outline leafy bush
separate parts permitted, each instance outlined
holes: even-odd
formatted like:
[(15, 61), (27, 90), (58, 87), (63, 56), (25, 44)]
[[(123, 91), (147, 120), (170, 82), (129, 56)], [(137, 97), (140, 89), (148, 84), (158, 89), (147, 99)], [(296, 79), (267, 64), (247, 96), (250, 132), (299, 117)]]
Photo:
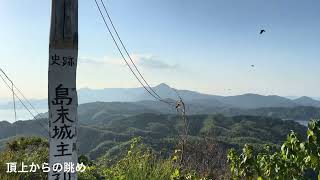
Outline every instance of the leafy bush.
[(176, 151), (173, 157), (169, 159), (162, 159), (157, 156), (153, 151), (140, 142), (142, 138), (135, 138), (131, 140), (131, 144), (129, 149), (124, 157), (117, 162), (111, 166), (105, 166), (107, 159), (103, 158), (96, 163), (88, 167), (88, 170), (83, 173), (79, 173), (79, 180), (98, 179), (127, 180), (157, 180), (161, 179), (165, 180), (186, 179), (198, 179), (195, 172), (190, 172), (182, 173), (182, 172), (178, 163), (179, 159), (179, 152), (181, 151)]
[(317, 174), (320, 180), (320, 120), (311, 120), (308, 126), (307, 135), (307, 139), (303, 140), (299, 135), (292, 131), (292, 132), (288, 134), (287, 139), (282, 145), (280, 150), (267, 145), (265, 147), (263, 151), (259, 152), (254, 152), (252, 146), (248, 145), (245, 145), (240, 155), (233, 149), (228, 150), (228, 161), (230, 164), (230, 168), (232, 173), (233, 179), (265, 179), (272, 180), (277, 179), (281, 180), (294, 179), (306, 179)]
[(24, 165), (30, 165), (32, 162), (40, 165), (45, 162), (48, 162), (48, 142), (44, 139), (38, 137), (34, 137), (26, 138), (22, 137), (14, 140), (8, 143), (7, 144), (5, 151), (0, 153), (0, 179), (47, 179), (47, 173), (43, 173), (42, 171), (38, 171), (34, 173), (6, 173), (7, 169), (6, 163), (17, 162), (17, 171), (21, 169), (21, 164), (23, 161)]

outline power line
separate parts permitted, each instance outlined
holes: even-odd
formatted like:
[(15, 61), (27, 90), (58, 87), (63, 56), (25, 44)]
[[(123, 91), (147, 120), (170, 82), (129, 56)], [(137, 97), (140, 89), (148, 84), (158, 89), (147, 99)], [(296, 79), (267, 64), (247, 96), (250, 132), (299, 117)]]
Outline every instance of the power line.
[(15, 97), (14, 88), (14, 84), (11, 79), (9, 79), (7, 75), (6, 76), (6, 72), (5, 74), (4, 72), (0, 67), (0, 70), (11, 83), (11, 89), (13, 96), (12, 95), (14, 110), (14, 118), (16, 123), (17, 118), (16, 111)]
[[(40, 120), (39, 121), (29, 109), (23, 102), (19, 96), (13, 91), (12, 91), (14, 95), (18, 98), (19, 101), (24, 107), (31, 115), (35, 120), (38, 120), (39, 123), (45, 130), (45, 134), (42, 134), (43, 135), (46, 137), (48, 135), (44, 135), (47, 133), (49, 134), (49, 132), (43, 125)], [(9, 89), (11, 89), (9, 84), (8, 83), (0, 73), (0, 76), (3, 81)], [(0, 69), (2, 73), (4, 73), (5, 77), (7, 77), (8, 80), (13, 83), (8, 77), (3, 71), (4, 70)]]
[(113, 34), (106, 21), (105, 16), (104, 16), (98, 3), (97, 0), (95, 0), (96, 5), (104, 22), (105, 26), (106, 26), (108, 31), (112, 38), (120, 54), (127, 65), (135, 77), (147, 92), (156, 99), (161, 100), (161, 99), (155, 96), (149, 91), (141, 81), (133, 70), (123, 54)]
[[(164, 100), (159, 96), (159, 97), (156, 96), (152, 93), (146, 87), (141, 81), (139, 77), (137, 75), (133, 70), (132, 68), (125, 57), (120, 48), (117, 41), (116, 40), (113, 34), (106, 21), (105, 16), (104, 16), (98, 3), (97, 0), (94, 0), (102, 18), (106, 27), (114, 42), (121, 56), (135, 77), (146, 91), (153, 97), (158, 100), (167, 104), (170, 106), (172, 106), (172, 103), (168, 102)], [(121, 43), (122, 45), (124, 44), (122, 43)], [(150, 86), (149, 87), (152, 89)]]
[[(20, 102), (28, 112), (32, 115), (34, 119), (38, 120), (34, 115), (23, 102), (15, 92), (13, 90), (13, 92)], [(0, 76), (3, 81), (9, 89), (11, 89), (10, 86), (5, 80), (1, 74), (0, 75)], [(40, 121), (38, 121), (41, 126), (47, 131), (47, 129), (42, 125)], [(42, 134), (45, 136), (47, 135)]]
[[(11, 85), (12, 91), (13, 104), (14, 110), (14, 116), (15, 124), (17, 120), (16, 105), (15, 99), (14, 86), (12, 81), (11, 83), (12, 87)], [(15, 135), (17, 135), (17, 130), (15, 126)]]
[[(13, 90), (13, 92), (20, 102), (28, 112), (32, 115), (34, 119), (38, 120), (34, 115), (23, 102), (15, 92)], [(5, 80), (1, 74), (0, 75), (0, 76), (3, 81), (10, 90), (10, 86), (9, 85)], [(41, 126), (47, 131), (47, 129), (41, 124), (40, 120), (38, 121)], [(45, 136), (47, 135), (42, 134)]]
[[(14, 86), (13, 82), (9, 79), (8, 79), (11, 83), (12, 98), (13, 102), (14, 117), (14, 121), (16, 124), (17, 119), (16, 106), (15, 99)], [(15, 128), (15, 136), (17, 134), (16, 127)], [(8, 76), (4, 73), (4, 74), (6, 77)], [(0, 70), (3, 72), (1, 68)]]
[(47, 117), (42, 116), (42, 113), (39, 113), (29, 100), (28, 100), (20, 90), (13, 82), (0, 67), (0, 70), (13, 85), (13, 86), (19, 93), (23, 98), (30, 106), (41, 118), (45, 119)]
[(12, 94), (13, 101), (14, 113), (15, 123), (17, 119), (16, 106), (15, 100), (14, 85), (12, 81), (11, 82), (11, 86), (12, 84), (11, 88), (13, 93)]
[[(19, 93), (23, 98), (30, 106), (33, 110), (35, 112), (41, 117), (39, 118), (45, 119), (47, 118), (43, 116), (42, 113), (39, 113), (29, 100), (26, 98), (22, 92), (13, 82), (1, 68), (0, 69), (0, 70), (5, 76), (12, 84), (13, 86)], [(45, 130), (46, 131), (44, 132), (49, 134), (49, 130), (46, 128), (45, 128), (45, 124), (44, 126), (40, 120), (38, 121), (39, 123)], [(31, 113), (32, 116), (37, 120), (38, 120), (35, 116)], [(24, 105), (21, 101), (20, 99), (19, 99), (22, 104)], [(27, 109), (29, 112), (29, 113), (31, 112)], [(27, 107), (25, 106), (24, 106), (25, 108)], [(13, 89), (12, 91), (14, 91)], [(15, 94), (14, 92), (13, 94)]]
[[(149, 88), (158, 98), (162, 99), (164, 99), (160, 97), (148, 83), (143, 76), (134, 62), (130, 55), (130, 54), (124, 44), (116, 28), (115, 27), (111, 17), (110, 14), (109, 14), (107, 9), (103, 0), (100, 0), (103, 6), (105, 12), (111, 24), (113, 29), (116, 34), (117, 37), (126, 53), (134, 67), (140, 76)], [(175, 91), (179, 98), (181, 99), (181, 98), (177, 92)], [(173, 102), (168, 102), (171, 103), (175, 103)], [(172, 87), (171, 90), (173, 90)]]
[[(100, 0), (103, 6), (104, 10), (119, 41), (126, 54), (129, 58), (135, 69), (138, 73), (144, 82), (148, 87), (154, 94), (151, 93), (145, 86), (137, 76), (135, 72), (134, 72), (124, 56), (119, 46), (117, 41), (116, 41), (114, 36), (109, 27), (107, 21), (106, 23), (105, 17), (102, 12), (97, 0), (95, 0), (96, 5), (98, 9), (106, 27), (107, 27), (108, 31), (112, 38), (117, 48), (130, 70), (134, 75), (135, 77), (147, 92), (156, 99), (161, 101), (167, 104), (171, 107), (173, 102), (169, 102), (164, 100), (158, 95), (148, 83), (143, 76), (137, 67), (132, 59), (119, 34), (116, 28), (115, 27), (113, 22), (111, 18), (103, 1), (104, 0)], [(188, 135), (188, 131), (189, 123), (186, 117), (186, 111), (185, 104), (182, 98), (176, 90), (171, 88), (176, 94), (179, 99), (174, 106), (179, 113), (179, 109), (182, 109), (181, 114), (183, 120), (185, 125), (184, 131), (186, 138), (185, 136), (186, 139)]]
[(112, 20), (108, 12), (103, 0), (101, 0), (101, 2), (108, 18), (116, 34), (116, 35), (120, 42), (127, 55), (134, 66), (134, 67), (140, 76), (149, 88), (158, 98), (162, 99), (153, 89), (148, 83), (142, 75), (132, 59), (128, 51), (119, 35), (117, 30), (114, 25)]

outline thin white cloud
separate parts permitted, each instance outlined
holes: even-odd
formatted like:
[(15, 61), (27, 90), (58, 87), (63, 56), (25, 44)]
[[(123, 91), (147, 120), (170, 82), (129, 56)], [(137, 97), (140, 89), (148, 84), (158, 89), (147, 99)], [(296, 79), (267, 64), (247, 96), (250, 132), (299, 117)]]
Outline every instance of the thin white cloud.
[(138, 59), (138, 65), (148, 68), (157, 69), (173, 69), (178, 68), (178, 65), (176, 64), (170, 64), (158, 59), (157, 57), (153, 56), (140, 56)]
[(82, 64), (82, 63), (85, 64), (100, 64), (98, 65), (103, 64), (104, 64), (106, 63), (98, 59), (94, 58), (80, 57), (78, 58), (78, 62)]
[(121, 63), (119, 62), (121, 59), (110, 58), (105, 56), (105, 57), (100, 58), (92, 57), (80, 57), (79, 59), (79, 63), (88, 64), (98, 64), (96, 65), (110, 64), (121, 65)]
[[(132, 54), (131, 57), (133, 61), (138, 67), (138, 68), (141, 67), (153, 69), (172, 69), (180, 67), (176, 64), (170, 64), (163, 61), (159, 59), (155, 56), (148, 54)], [(80, 57), (79, 59), (79, 63), (81, 63), (97, 65), (109, 64), (114, 65), (126, 66), (126, 64), (124, 60), (120, 58), (116, 58), (106, 56), (102, 58), (84, 57)], [(129, 58), (127, 58), (127, 61), (131, 66), (132, 64)]]

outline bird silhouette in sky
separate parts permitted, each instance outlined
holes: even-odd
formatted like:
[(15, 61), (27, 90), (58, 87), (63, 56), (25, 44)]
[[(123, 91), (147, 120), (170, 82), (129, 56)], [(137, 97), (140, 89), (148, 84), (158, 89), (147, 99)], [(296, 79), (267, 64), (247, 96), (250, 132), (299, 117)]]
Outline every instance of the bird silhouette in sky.
[(254, 67), (254, 65), (251, 65), (251, 67)]
[(261, 30), (260, 31), (260, 35), (264, 33), (265, 32), (267, 32), (263, 29)]

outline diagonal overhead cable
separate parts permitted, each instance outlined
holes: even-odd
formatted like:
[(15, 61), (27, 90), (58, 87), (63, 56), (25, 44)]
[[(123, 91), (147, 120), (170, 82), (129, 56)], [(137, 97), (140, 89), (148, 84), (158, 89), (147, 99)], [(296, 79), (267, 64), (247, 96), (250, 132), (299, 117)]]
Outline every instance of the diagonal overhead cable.
[[(182, 98), (179, 94), (175, 89), (171, 88), (176, 94), (179, 99), (175, 102), (170, 102), (166, 101), (158, 95), (148, 83), (140, 72), (139, 70), (132, 59), (128, 51), (120, 37), (119, 33), (115, 27), (110, 15), (109, 14), (103, 0), (100, 0), (105, 12), (116, 35), (120, 43), (126, 54), (129, 58), (135, 69), (138, 73), (144, 82), (148, 87), (150, 89), (147, 89), (145, 85), (142, 83), (140, 79), (133, 70), (124, 56), (116, 40), (107, 23), (104, 15), (101, 10), (100, 6), (97, 1), (98, 0), (95, 0), (96, 5), (98, 9), (106, 27), (107, 27), (108, 31), (112, 38), (119, 52), (129, 68), (136, 78), (147, 92), (156, 99), (165, 103), (174, 108), (179, 112), (181, 109), (181, 115), (184, 121), (185, 125), (185, 133), (187, 136), (188, 132), (188, 128), (189, 124), (187, 120), (186, 115), (185, 103), (184, 103)], [(151, 91), (152, 92), (154, 93), (152, 95)]]
[(158, 98), (162, 99), (153, 89), (148, 83), (142, 75), (132, 59), (128, 51), (119, 35), (119, 34), (116, 28), (115, 27), (113, 22), (108, 12), (104, 2), (103, 0), (100, 0), (103, 6), (105, 12), (111, 24), (114, 31), (115, 32), (118, 39), (121, 45), (125, 51), (131, 62), (138, 73), (142, 79), (148, 87)]
[[(129, 68), (132, 73), (142, 86), (150, 95), (156, 99), (169, 105), (169, 106), (173, 106), (173, 102), (169, 102), (163, 99), (150, 87), (148, 83), (145, 83), (148, 85), (149, 89), (145, 86), (145, 85), (140, 79), (134, 71), (125, 57), (122, 51), (109, 26), (104, 15), (101, 10), (100, 6), (97, 1), (98, 0), (94, 0), (97, 7), (103, 20), (106, 27), (108, 31), (111, 36), (113, 41), (117, 48), (122, 58), (125, 62), (126, 64)], [(132, 62), (134, 64), (134, 63), (127, 50), (124, 48), (127, 54), (128, 56), (129, 54), (129, 58)], [(146, 82), (142, 75), (141, 74), (138, 70), (136, 66), (134, 65), (139, 74), (145, 82)], [(125, 47), (117, 33), (116, 33), (123, 47)], [(113, 27), (115, 26), (113, 25), (112, 25)], [(150, 88), (151, 90), (151, 91), (149, 90)], [(110, 17), (109, 15), (108, 17)], [(111, 21), (111, 18), (110, 19)]]
[[(2, 79), (5, 84), (12, 92), (19, 101), (30, 114), (36, 121), (37, 119), (40, 125), (43, 129), (44, 132), (45, 130), (45, 134), (42, 133), (43, 136), (44, 134), (44, 137), (48, 136), (49, 132), (47, 128), (45, 128), (45, 127), (41, 122), (41, 121), (36, 118), (36, 117), (25, 104), (19, 96), (15, 92), (12, 87), (12, 90), (10, 86), (8, 83), (2, 75), (0, 73), (0, 78)], [(16, 87), (9, 77), (5, 74), (3, 70), (0, 67), (0, 70), (4, 75), (7, 79), (8, 80), (13, 84), (13, 87)], [(21, 91), (19, 92), (23, 95), (21, 92)], [(29, 103), (31, 104), (30, 101)]]
[[(19, 96), (13, 91), (13, 92), (18, 99), (19, 101), (30, 114), (35, 120), (38, 120), (35, 116), (23, 102)], [(0, 77), (9, 89), (11, 90), (10, 86), (6, 81), (2, 75), (0, 73)], [(40, 121), (38, 121), (39, 123), (42, 127), (46, 133), (42, 135), (46, 136), (48, 135), (44, 135), (48, 133), (48, 130), (44, 127)]]
[[(100, 0), (111, 24), (113, 29), (114, 30), (119, 41), (126, 54), (129, 58), (135, 69), (138, 73), (144, 82), (146, 84), (143, 84), (139, 77), (135, 73), (122, 52), (119, 46), (117, 41), (114, 36), (109, 27), (98, 3), (97, 0), (94, 0), (102, 18), (106, 27), (114, 42), (117, 48), (123, 59), (126, 63), (132, 73), (139, 82), (148, 93), (156, 99), (165, 103), (174, 108), (179, 112), (180, 110), (184, 125), (184, 134), (182, 140), (183, 147), (184, 147), (187, 141), (188, 133), (189, 121), (187, 120), (186, 113), (185, 104), (183, 100), (177, 91), (175, 91), (179, 99), (175, 103), (173, 102), (169, 102), (160, 97), (152, 88), (147, 82), (138, 69), (131, 57), (120, 37), (119, 34), (116, 29), (111, 18), (103, 1), (104, 0)], [(148, 88), (144, 85), (147, 84)], [(184, 149), (183, 151), (182, 149), (182, 155), (183, 153)]]
[(46, 117), (43, 116), (41, 112), (40, 114), (28, 99), (27, 99), (21, 91), (13, 82), (1, 68), (0, 69), (0, 70), (5, 76), (12, 84), (13, 86), (19, 93), (23, 98), (30, 106), (41, 118), (45, 119)]

